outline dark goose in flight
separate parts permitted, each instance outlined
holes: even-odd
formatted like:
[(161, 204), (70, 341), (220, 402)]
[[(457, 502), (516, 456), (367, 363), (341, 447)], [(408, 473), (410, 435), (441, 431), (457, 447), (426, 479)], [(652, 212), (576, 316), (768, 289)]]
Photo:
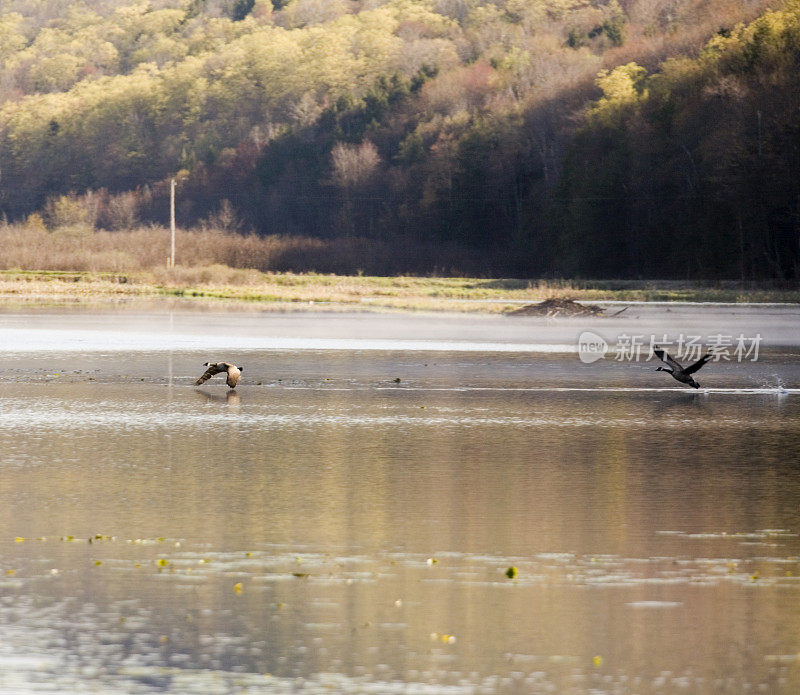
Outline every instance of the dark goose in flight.
[(231, 389), (235, 388), (241, 377), (241, 373), (244, 367), (238, 367), (232, 364), (224, 362), (213, 363), (207, 362), (203, 364), (208, 368), (205, 372), (195, 383), (195, 385), (201, 385), (213, 376), (219, 373), (226, 372), (227, 376), (226, 383)]
[(698, 389), (700, 385), (690, 376), (700, 369), (713, 357), (713, 353), (708, 353), (694, 363), (684, 368), (663, 349), (655, 345), (653, 351), (656, 356), (668, 365), (667, 367), (658, 367), (655, 371), (664, 371), (669, 373), (677, 380)]

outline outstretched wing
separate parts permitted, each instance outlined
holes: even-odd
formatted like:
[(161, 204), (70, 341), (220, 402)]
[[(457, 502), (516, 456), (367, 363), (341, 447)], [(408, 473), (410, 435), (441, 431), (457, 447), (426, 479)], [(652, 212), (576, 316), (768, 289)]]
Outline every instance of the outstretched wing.
[(218, 373), (226, 371), (226, 367), (217, 363), (209, 364), (208, 368), (204, 374), (195, 382), (195, 385), (200, 385)]
[(696, 362), (689, 366), (684, 369), (684, 374), (692, 374), (700, 369), (713, 357), (713, 353), (708, 353)]
[(674, 370), (681, 370), (683, 369), (681, 365), (671, 357), (667, 353), (667, 352), (658, 346), (654, 346), (653, 351), (656, 356), (663, 361), (668, 365)]

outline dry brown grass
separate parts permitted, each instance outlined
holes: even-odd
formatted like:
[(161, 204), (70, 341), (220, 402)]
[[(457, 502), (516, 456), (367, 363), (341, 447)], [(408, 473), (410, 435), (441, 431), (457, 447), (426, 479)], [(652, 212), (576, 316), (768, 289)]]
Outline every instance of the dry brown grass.
[[(705, 286), (673, 282), (528, 280), (403, 276), (400, 261), (409, 257), (406, 251), (365, 239), (325, 240), (302, 238), (245, 236), (213, 230), (177, 231), (178, 266), (167, 268), (169, 230), (153, 227), (118, 232), (94, 231), (86, 225), (65, 226), (50, 232), (33, 220), (27, 225), (0, 225), (0, 302), (68, 303), (166, 296), (204, 300), (215, 299), (254, 303), (269, 308), (358, 308), (368, 310), (406, 309), (497, 312), (552, 298), (570, 298), (584, 301), (615, 300), (799, 301), (798, 288), (741, 287), (734, 283)], [(346, 275), (354, 266), (369, 269), (374, 275)]]
[[(202, 282), (238, 283), (251, 281), (252, 275), (232, 273), (230, 269), (253, 269), (261, 271), (337, 273), (343, 274), (359, 272), (386, 275), (434, 270), (431, 259), (439, 259), (438, 269), (453, 274), (467, 272), (472, 264), (468, 255), (462, 250), (435, 245), (409, 248), (404, 244), (362, 238), (326, 239), (272, 235), (266, 237), (206, 229), (176, 231), (176, 265), (185, 268), (201, 269)], [(0, 224), (0, 269), (43, 270), (127, 273), (151, 271), (158, 277), (164, 276), (169, 254), (170, 234), (168, 229), (153, 226), (124, 231), (95, 230), (87, 224), (74, 224), (49, 231), (34, 217), (27, 225)]]

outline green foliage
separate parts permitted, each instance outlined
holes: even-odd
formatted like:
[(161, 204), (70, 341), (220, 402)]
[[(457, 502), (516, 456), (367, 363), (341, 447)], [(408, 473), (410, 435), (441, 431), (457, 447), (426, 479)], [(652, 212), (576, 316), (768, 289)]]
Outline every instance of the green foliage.
[[(585, 47), (590, 47), (601, 52), (607, 48), (623, 46), (627, 37), (627, 17), (617, 0), (613, 0), (590, 15), (598, 20), (591, 26), (571, 26), (567, 34), (566, 45), (574, 49)], [(576, 14), (576, 18), (586, 21), (587, 17)]]
[[(711, 38), (698, 59), (672, 59), (663, 64), (660, 71), (649, 76), (634, 62), (600, 73), (597, 82), (604, 95), (589, 111), (565, 164), (558, 204), (552, 206), (553, 221), (567, 231), (554, 242), (578, 273), (629, 275), (635, 272), (679, 276), (758, 278), (767, 276), (786, 279), (798, 276), (800, 257), (796, 240), (800, 232), (795, 205), (800, 198), (800, 126), (796, 117), (800, 104), (800, 4), (794, 3), (784, 11), (766, 13), (752, 22)], [(592, 256), (574, 250), (579, 243), (614, 250)]]
[(80, 233), (89, 232), (94, 229), (98, 209), (97, 205), (98, 201), (96, 196), (92, 195), (80, 198), (73, 194), (50, 198), (47, 202), (44, 209), (47, 226), (51, 231), (67, 231), (73, 233)]
[(629, 102), (634, 101), (642, 94), (644, 78), (646, 77), (646, 69), (632, 62), (615, 68), (611, 70), (602, 70), (598, 75), (596, 82), (603, 92), (603, 100), (607, 102)]
[(626, 34), (625, 28), (626, 22), (626, 18), (624, 13), (617, 0), (613, 0), (607, 7), (607, 15), (603, 22), (598, 26), (598, 32), (606, 35), (613, 46), (621, 46), (625, 42)]
[[(168, 179), (185, 169), (179, 213), (184, 222), (219, 220), (223, 210), (260, 232), (409, 237), (459, 244), (484, 259), (486, 271), (636, 274), (642, 268), (674, 274), (791, 275), (796, 264), (796, 213), (786, 201), (796, 199), (800, 2), (753, 18), (727, 0), (685, 0), (667, 5), (643, 1), (571, 0), (382, 0), (378, 1), (276, 0), (5, 0), (0, 7), (0, 211), (13, 219), (44, 209), (49, 225), (92, 191), (104, 191), (96, 220), (75, 223), (126, 229), (141, 221), (163, 221)], [(687, 242), (663, 264), (657, 263), (659, 223)], [(697, 50), (696, 59), (679, 56), (671, 42)], [(755, 0), (747, 6), (762, 9), (768, 0)]]

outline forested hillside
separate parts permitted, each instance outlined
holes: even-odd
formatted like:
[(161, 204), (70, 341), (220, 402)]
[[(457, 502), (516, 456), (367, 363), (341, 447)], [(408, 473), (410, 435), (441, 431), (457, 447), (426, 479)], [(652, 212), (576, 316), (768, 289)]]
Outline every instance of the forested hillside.
[[(0, 208), (9, 220), (50, 229), (66, 225), (123, 230), (166, 219), (168, 179), (179, 179), (179, 222), (182, 226), (347, 240), (392, 250), (391, 271), (459, 270), (452, 258), (470, 257), (470, 271), (488, 274), (759, 279), (800, 277), (800, 2), (774, 3), (757, 0), (100, 0), (0, 0)], [(410, 248), (406, 266), (396, 256), (401, 247)]]

